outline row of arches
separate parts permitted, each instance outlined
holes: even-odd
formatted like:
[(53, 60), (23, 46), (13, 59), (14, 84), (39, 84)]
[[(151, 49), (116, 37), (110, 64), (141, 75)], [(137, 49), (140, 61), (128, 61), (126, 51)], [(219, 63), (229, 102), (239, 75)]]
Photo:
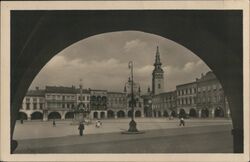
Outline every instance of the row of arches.
[[(34, 112), (30, 115), (30, 119), (33, 120), (42, 120), (43, 118), (43, 113), (39, 112)], [(62, 115), (58, 112), (50, 112), (48, 116), (48, 119), (62, 119)], [(24, 112), (19, 112), (18, 116), (18, 120), (28, 120), (28, 115)], [(65, 115), (65, 119), (73, 119), (74, 117), (74, 113), (72, 112), (67, 112)]]
[[(132, 117), (132, 112), (130, 109), (127, 113), (127, 114), (126, 116), (126, 112), (122, 110), (118, 111), (116, 114), (117, 118), (123, 118), (127, 116), (130, 117)], [(114, 118), (115, 116), (115, 112), (111, 110), (108, 110), (107, 113), (108, 118)], [(135, 117), (141, 117), (142, 115), (141, 111), (137, 110), (136, 112), (135, 110)]]
[[(194, 109), (190, 109), (188, 113), (183, 109), (181, 109), (180, 108), (179, 113), (178, 115), (175, 111), (171, 111), (169, 114), (168, 111), (154, 111), (153, 114), (154, 117), (168, 117), (170, 116), (175, 117), (179, 116), (177, 117), (182, 117), (186, 118), (187, 116), (192, 117), (200, 117), (205, 118), (210, 117), (209, 110), (206, 108), (205, 108), (198, 111)], [(225, 114), (223, 109), (221, 108), (216, 108), (214, 111), (213, 117), (225, 117)]]

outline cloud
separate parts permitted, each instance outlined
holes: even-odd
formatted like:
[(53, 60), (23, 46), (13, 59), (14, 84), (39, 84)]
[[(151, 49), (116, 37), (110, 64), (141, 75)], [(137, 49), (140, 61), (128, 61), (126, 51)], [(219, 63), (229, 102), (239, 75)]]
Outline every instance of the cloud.
[(146, 46), (146, 42), (142, 42), (141, 40), (137, 39), (133, 40), (131, 40), (126, 42), (124, 46), (125, 53), (126, 52), (128, 52), (135, 48), (144, 48), (142, 47)]

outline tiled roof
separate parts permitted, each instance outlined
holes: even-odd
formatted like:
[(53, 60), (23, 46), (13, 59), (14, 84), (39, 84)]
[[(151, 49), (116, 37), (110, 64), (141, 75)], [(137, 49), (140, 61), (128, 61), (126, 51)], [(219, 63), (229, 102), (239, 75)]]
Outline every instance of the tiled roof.
[(195, 82), (192, 82), (178, 85), (175, 87), (181, 87), (190, 85), (195, 84), (196, 84), (196, 80)]
[(56, 87), (58, 86), (46, 86), (45, 91), (47, 93), (76, 93), (76, 90), (74, 86), (70, 87), (66, 87), (60, 86)]

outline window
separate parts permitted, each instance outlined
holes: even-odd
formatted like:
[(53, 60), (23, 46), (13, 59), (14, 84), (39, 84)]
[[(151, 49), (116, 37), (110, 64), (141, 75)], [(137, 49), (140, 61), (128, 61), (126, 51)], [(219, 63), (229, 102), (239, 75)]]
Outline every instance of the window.
[(37, 102), (37, 98), (33, 98), (33, 102)]
[(158, 83), (158, 89), (162, 88), (161, 87), (160, 83), (159, 85)]
[(44, 104), (40, 103), (40, 109), (43, 109), (43, 105)]
[(37, 103), (33, 103), (33, 109), (36, 110), (37, 108)]
[(26, 103), (26, 110), (30, 110), (30, 103)]
[(43, 98), (39, 98), (39, 102), (44, 102), (44, 99)]
[(88, 102), (90, 97), (88, 96), (87, 96), (87, 97)]
[(30, 98), (26, 98), (26, 102), (30, 102)]
[(70, 104), (67, 104), (67, 108), (70, 108)]
[(62, 104), (62, 108), (65, 108), (65, 104)]
[(85, 96), (83, 96), (83, 101), (85, 101)]

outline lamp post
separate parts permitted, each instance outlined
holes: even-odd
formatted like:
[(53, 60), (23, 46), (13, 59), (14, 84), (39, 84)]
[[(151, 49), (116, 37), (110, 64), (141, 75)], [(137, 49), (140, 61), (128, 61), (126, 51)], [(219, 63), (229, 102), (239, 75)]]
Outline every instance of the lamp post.
[(136, 123), (134, 119), (134, 102), (135, 102), (134, 98), (133, 85), (134, 87), (133, 83), (134, 85), (133, 80), (133, 62), (131, 61), (130, 60), (128, 66), (131, 71), (131, 112), (132, 110), (131, 120), (129, 124), (129, 127), (128, 132), (138, 132), (137, 128), (136, 127)]

